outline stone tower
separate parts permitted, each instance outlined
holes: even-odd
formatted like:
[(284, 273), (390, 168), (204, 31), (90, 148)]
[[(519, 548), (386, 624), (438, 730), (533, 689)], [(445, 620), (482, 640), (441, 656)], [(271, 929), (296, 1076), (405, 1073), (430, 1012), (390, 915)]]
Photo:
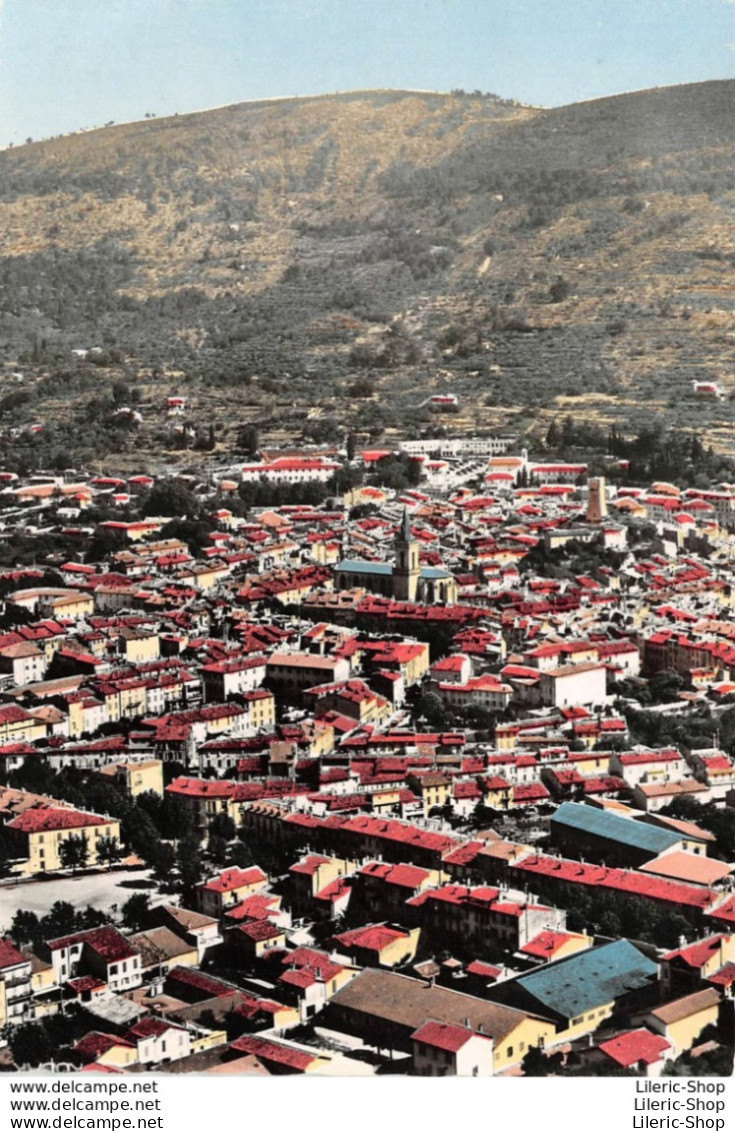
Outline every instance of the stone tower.
[(393, 572), (393, 595), (395, 599), (414, 602), (416, 598), (420, 573), (419, 554), (419, 545), (412, 535), (407, 508), (404, 512), (402, 520), (395, 542), (396, 557)]
[(594, 524), (598, 524), (604, 520), (607, 516), (607, 506), (605, 486), (605, 481), (604, 477), (597, 477), (588, 479), (588, 499), (586, 515), (587, 522)]

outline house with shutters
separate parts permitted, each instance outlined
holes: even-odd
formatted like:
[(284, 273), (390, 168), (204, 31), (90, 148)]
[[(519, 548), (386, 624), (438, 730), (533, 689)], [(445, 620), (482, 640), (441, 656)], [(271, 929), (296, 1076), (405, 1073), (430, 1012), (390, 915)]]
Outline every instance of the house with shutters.
[(32, 968), (31, 960), (18, 949), (10, 939), (0, 937), (0, 1046), (3, 1042), (2, 1035), (2, 1028), (8, 1024), (20, 1024), (33, 1018), (33, 992), (31, 976)]
[(494, 1075), (494, 1052), (492, 1039), (465, 1026), (430, 1020), (421, 1025), (411, 1036), (412, 1044), (413, 1070), (415, 1075), (426, 1077), (467, 1076), (472, 1077), (485, 1077)]
[(142, 984), (142, 970), (141, 955), (118, 929), (110, 925), (106, 925), (53, 939), (41, 941), (38, 945), (39, 954), (53, 965), (56, 983), (60, 986), (81, 974), (88, 974), (103, 980), (112, 991), (117, 992), (134, 989)]
[(195, 889), (196, 909), (208, 916), (217, 918), (249, 896), (263, 889), (268, 883), (268, 878), (261, 868), (255, 865), (244, 869), (234, 866), (223, 870), (216, 876), (197, 885)]
[(183, 1027), (157, 1017), (143, 1017), (127, 1030), (124, 1038), (137, 1048), (137, 1060), (139, 1064), (150, 1067), (166, 1064), (172, 1061), (182, 1059), (190, 1054), (191, 1039), (189, 1031)]

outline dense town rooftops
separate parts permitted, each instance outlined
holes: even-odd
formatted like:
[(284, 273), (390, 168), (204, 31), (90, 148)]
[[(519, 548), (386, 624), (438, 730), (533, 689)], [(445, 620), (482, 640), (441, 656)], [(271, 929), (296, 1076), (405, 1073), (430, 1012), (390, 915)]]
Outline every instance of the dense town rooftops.
[[(631, 702), (618, 716), (610, 714), (615, 693), (655, 687), (650, 674), (672, 668), (693, 682), (687, 698), (652, 707), (684, 732), (735, 689), (735, 632), (731, 620), (730, 531), (712, 527), (711, 515), (735, 514), (735, 492), (715, 490), (707, 503), (656, 484), (628, 495), (640, 512), (614, 525), (580, 526), (587, 497), (574, 484), (512, 489), (526, 456), (491, 465), (511, 477), (489, 496), (454, 484), (458, 463), (434, 461), (426, 492), (363, 489), (338, 504), (253, 507), (245, 521), (194, 473), (184, 481), (200, 495), (212, 528), (196, 558), (180, 539), (150, 540), (160, 523), (132, 522), (134, 501), (111, 529), (144, 537), (103, 564), (66, 562), (59, 571), (68, 588), (47, 588), (48, 572), (19, 570), (4, 574), (6, 596), (60, 615), (0, 634), (3, 681), (1, 760), (9, 773), (47, 767), (70, 781), (114, 782), (136, 806), (136, 790), (173, 775), (166, 809), (194, 819), (206, 861), (208, 821), (229, 813), (249, 841), (304, 858), (285, 870), (302, 907), (296, 909), (257, 865), (227, 867), (196, 885), (196, 905), (216, 909), (223, 921), (182, 908), (148, 907), (146, 932), (92, 941), (95, 929), (51, 941), (54, 968), (63, 960), (57, 948), (73, 939), (72, 963), (132, 949), (136, 973), (167, 973), (166, 993), (155, 1002), (139, 987), (145, 1006), (197, 1023), (204, 999), (239, 1013), (240, 1024), (281, 1026), (358, 972), (315, 948), (293, 947), (313, 918), (366, 963), (409, 949), (421, 923), (421, 955), (407, 980), (365, 970), (335, 994), (335, 1001), (431, 1051), (459, 1053), (474, 1032), (498, 1041), (530, 1014), (559, 1017), (595, 998), (604, 1006), (651, 984), (645, 956), (620, 957), (592, 944), (598, 900), (579, 900), (589, 937), (562, 928), (578, 884), (607, 892), (627, 921), (651, 902), (716, 936), (667, 953), (671, 977), (716, 986), (718, 997), (735, 981), (735, 963), (720, 944), (735, 924), (728, 863), (680, 850), (682, 844), (721, 855), (720, 839), (690, 823), (640, 810), (690, 794), (721, 814), (733, 767), (723, 753), (640, 748), (648, 738)], [(83, 810), (92, 793), (74, 807), (45, 797), (1, 806), (15, 845), (54, 847), (70, 833), (110, 831), (113, 819)], [(412, 541), (424, 579), (454, 577), (462, 603), (432, 605), (380, 597), (393, 566), (396, 531)], [(544, 578), (533, 546), (596, 537), (617, 555), (611, 568), (586, 563)], [(588, 1052), (624, 1067), (660, 1060), (661, 1039), (604, 1028), (606, 1040)], [(547, 978), (508, 1008), (425, 983), (452, 974), (485, 995), (532, 975), (513, 976), (532, 965)], [(480, 814), (501, 823), (504, 835), (538, 844), (550, 811), (552, 831), (569, 856), (652, 861), (622, 869), (562, 858), (475, 828)], [(291, 483), (342, 463), (341, 457), (266, 453), (256, 466), (279, 468)], [(269, 1036), (260, 1051), (269, 1071), (308, 1070), (318, 1053)], [(207, 945), (206, 970), (225, 972), (236, 951), (249, 978), (269, 978), (274, 1001), (177, 962), (201, 962)], [(131, 1004), (109, 992), (99, 960), (94, 973), (60, 974), (64, 994)], [(93, 484), (72, 484), (87, 500), (140, 486), (116, 469)], [(496, 704), (509, 697), (511, 713), (478, 723), (461, 698), (484, 693)], [(468, 961), (461, 924), (477, 931), (494, 962)], [(442, 710), (429, 699), (429, 684), (405, 692), (427, 664), (429, 643)], [(350, 593), (333, 590), (342, 552), (358, 572)], [(0, 973), (27, 962), (12, 943), (0, 943)], [(560, 710), (542, 706), (552, 680), (568, 677)], [(444, 929), (460, 933), (458, 956), (443, 957)], [(239, 474), (218, 467), (214, 482), (236, 492)], [(575, 465), (541, 464), (540, 475), (574, 476)], [(93, 527), (80, 528), (71, 556), (84, 556)], [(563, 954), (592, 952), (579, 977)], [(107, 1050), (92, 1033), (81, 1057), (95, 1059)], [(424, 816), (434, 786), (449, 809)], [(649, 548), (647, 523), (657, 527), (667, 553)], [(367, 502), (378, 512), (353, 522), (348, 508)], [(665, 939), (662, 916), (650, 915), (652, 943)], [(625, 791), (636, 810), (605, 804)], [(349, 931), (328, 923), (348, 907)], [(151, 1016), (150, 1036), (163, 1039), (160, 1018)], [(257, 1056), (233, 1045), (222, 1057)], [(275, 693), (256, 688), (267, 673)], [(471, 473), (481, 482), (488, 456)], [(592, 804), (558, 803), (568, 795)]]

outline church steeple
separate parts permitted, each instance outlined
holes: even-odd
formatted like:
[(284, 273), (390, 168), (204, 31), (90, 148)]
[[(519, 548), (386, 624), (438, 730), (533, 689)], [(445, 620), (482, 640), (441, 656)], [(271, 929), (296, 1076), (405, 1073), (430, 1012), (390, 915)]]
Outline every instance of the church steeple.
[(396, 558), (393, 574), (393, 596), (399, 600), (414, 601), (417, 593), (420, 570), (418, 541), (413, 537), (407, 508), (404, 508), (402, 520), (395, 540)]

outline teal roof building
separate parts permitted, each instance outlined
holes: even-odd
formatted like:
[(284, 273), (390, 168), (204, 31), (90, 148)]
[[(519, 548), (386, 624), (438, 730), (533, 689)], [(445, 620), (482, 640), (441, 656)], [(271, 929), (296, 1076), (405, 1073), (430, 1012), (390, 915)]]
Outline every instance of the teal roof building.
[(421, 567), (419, 557), (419, 543), (412, 533), (407, 508), (404, 512), (395, 540), (395, 562), (372, 562), (346, 557), (335, 568), (335, 589), (342, 590), (362, 587), (373, 593), (397, 600), (425, 604), (455, 604), (457, 599), (457, 583), (452, 573), (441, 567)]

